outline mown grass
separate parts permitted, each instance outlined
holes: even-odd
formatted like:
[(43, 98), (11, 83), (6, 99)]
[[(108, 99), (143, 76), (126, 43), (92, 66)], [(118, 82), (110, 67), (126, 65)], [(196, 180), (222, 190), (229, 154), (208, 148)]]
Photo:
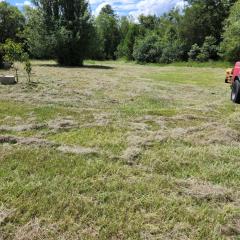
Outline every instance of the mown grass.
[[(0, 144), (0, 240), (71, 239), (189, 239), (193, 240), (212, 239), (238, 239), (240, 231), (239, 224), (240, 219), (239, 184), (240, 175), (239, 166), (239, 131), (240, 107), (229, 102), (229, 86), (224, 83), (224, 69), (221, 64), (210, 64), (199, 67), (182, 65), (153, 66), (149, 65), (141, 66), (132, 63), (116, 62), (87, 62), (88, 68), (61, 68), (51, 61), (47, 62), (35, 61), (33, 65), (34, 73), (34, 87), (28, 87), (24, 75), (20, 75), (20, 83), (15, 86), (0, 86), (0, 136), (41, 139), (46, 141), (44, 146), (35, 142), (14, 144), (6, 142)], [(62, 153), (58, 148), (59, 144), (69, 150)], [(94, 152), (80, 152), (85, 148), (94, 150)], [(34, 129), (34, 124), (43, 124), (43, 127)], [(8, 127), (27, 126), (21, 129)], [(49, 142), (57, 144), (52, 146)]]
[(155, 79), (159, 81), (169, 81), (170, 84), (182, 84), (187, 85), (187, 84), (191, 85), (195, 85), (208, 88), (210, 87), (214, 87), (219, 78), (224, 75), (223, 69), (221, 72), (220, 70), (218, 74), (217, 75), (217, 71), (213, 71), (209, 72), (208, 71), (204, 71), (203, 72), (201, 68), (193, 70), (192, 72), (189, 68), (183, 67), (178, 67), (174, 68), (173, 66), (173, 71), (164, 71), (154, 75), (155, 74), (150, 74), (145, 77), (147, 77)]
[(175, 106), (172, 100), (157, 97), (147, 96), (140, 96), (142, 97), (138, 97), (135, 99), (130, 104), (129, 102), (121, 106), (120, 110), (123, 114), (128, 115), (132, 117), (137, 116), (147, 115), (166, 116), (172, 116), (176, 114), (176, 104)]
[[(215, 61), (201, 62), (197, 62), (189, 61), (187, 62), (176, 62), (169, 64), (169, 66), (184, 67), (191, 67), (208, 68), (232, 68), (234, 64), (234, 63), (229, 62), (225, 61)], [(152, 65), (160, 66), (164, 66), (164, 64), (154, 64)]]

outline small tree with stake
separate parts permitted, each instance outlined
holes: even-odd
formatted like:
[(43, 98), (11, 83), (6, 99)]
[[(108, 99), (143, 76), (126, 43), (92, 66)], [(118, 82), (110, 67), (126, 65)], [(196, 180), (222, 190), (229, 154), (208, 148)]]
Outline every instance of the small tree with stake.
[(27, 53), (24, 53), (22, 45), (11, 40), (7, 40), (5, 44), (4, 44), (2, 48), (4, 53), (4, 61), (9, 62), (14, 70), (15, 70), (16, 81), (18, 82), (19, 78), (18, 73), (19, 68), (18, 66), (18, 62), (25, 62), (25, 66), (24, 68), (27, 73), (28, 77), (28, 81), (29, 83), (31, 79), (30, 78), (32, 70), (32, 67), (30, 62), (29, 57)]
[(11, 40), (7, 40), (5, 44), (4, 44), (2, 48), (3, 48), (4, 56), (4, 61), (9, 62), (14, 70), (15, 70), (16, 81), (18, 82), (19, 78), (18, 75), (18, 71), (19, 69), (17, 63), (23, 61), (23, 50), (22, 45)]

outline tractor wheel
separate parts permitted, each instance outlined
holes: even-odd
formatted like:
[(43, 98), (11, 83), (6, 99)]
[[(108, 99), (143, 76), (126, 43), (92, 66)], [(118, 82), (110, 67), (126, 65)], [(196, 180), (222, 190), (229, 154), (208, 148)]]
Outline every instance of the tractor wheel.
[(235, 103), (236, 103), (240, 104), (240, 83), (238, 79), (236, 79), (232, 85), (232, 87), (231, 100)]

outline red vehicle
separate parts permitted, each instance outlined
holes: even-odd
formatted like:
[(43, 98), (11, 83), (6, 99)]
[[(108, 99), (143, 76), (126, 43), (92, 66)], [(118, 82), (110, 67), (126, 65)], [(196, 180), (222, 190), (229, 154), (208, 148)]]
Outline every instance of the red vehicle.
[(233, 69), (227, 69), (226, 73), (226, 77), (225, 82), (227, 83), (231, 83), (232, 92), (231, 93), (231, 100), (235, 103), (236, 103), (240, 104), (240, 60), (238, 63), (237, 61)]

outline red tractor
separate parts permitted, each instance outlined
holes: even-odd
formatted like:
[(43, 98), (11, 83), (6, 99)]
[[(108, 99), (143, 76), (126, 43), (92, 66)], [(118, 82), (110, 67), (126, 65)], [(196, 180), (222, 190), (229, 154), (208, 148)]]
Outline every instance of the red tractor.
[(233, 69), (227, 69), (226, 72), (226, 77), (225, 81), (226, 83), (230, 83), (231, 85), (232, 90), (231, 95), (231, 100), (235, 103), (236, 103), (240, 104), (240, 62), (236, 62), (236, 63)]

